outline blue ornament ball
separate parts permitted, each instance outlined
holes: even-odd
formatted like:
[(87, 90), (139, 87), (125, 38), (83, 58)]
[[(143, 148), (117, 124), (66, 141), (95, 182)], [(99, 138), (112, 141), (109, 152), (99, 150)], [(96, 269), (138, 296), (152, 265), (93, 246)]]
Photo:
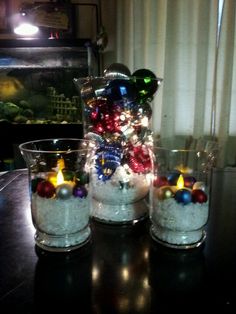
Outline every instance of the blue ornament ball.
[(133, 100), (136, 98), (137, 94), (135, 86), (130, 80), (120, 79), (113, 79), (105, 89), (104, 94), (104, 95), (109, 101), (114, 102), (125, 100), (130, 99), (128, 100)]
[(185, 205), (191, 202), (192, 200), (192, 196), (190, 191), (186, 189), (182, 189), (178, 190), (175, 194), (175, 200), (179, 203), (181, 203)]
[(167, 177), (170, 185), (177, 185), (177, 182), (181, 173), (180, 171), (176, 170), (175, 171), (169, 174), (168, 175)]

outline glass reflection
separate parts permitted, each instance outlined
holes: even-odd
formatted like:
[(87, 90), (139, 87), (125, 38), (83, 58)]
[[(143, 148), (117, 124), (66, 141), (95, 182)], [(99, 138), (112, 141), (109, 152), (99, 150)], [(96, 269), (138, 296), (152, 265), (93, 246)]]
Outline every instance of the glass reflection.
[(61, 313), (62, 309), (66, 313), (71, 313), (78, 309), (84, 309), (84, 313), (92, 313), (91, 304), (92, 279), (91, 276), (91, 246), (87, 245), (79, 250), (69, 253), (54, 253), (43, 251), (36, 247), (36, 252), (39, 258), (35, 269), (34, 292), (35, 297), (34, 304), (36, 313), (44, 313), (47, 309), (52, 313)]
[(104, 314), (109, 313), (149, 313), (150, 301), (150, 293), (147, 275), (149, 245), (148, 236), (145, 224), (144, 222), (134, 226), (127, 226), (106, 225), (95, 222), (93, 229), (94, 248), (93, 249), (93, 289), (92, 296), (95, 309), (94, 313), (100, 313)]
[(205, 259), (203, 252), (203, 247), (197, 248), (190, 250), (178, 250), (167, 248), (157, 244), (152, 243), (150, 247), (149, 270), (149, 283), (151, 287), (151, 302), (152, 314), (156, 311), (164, 311), (165, 314), (174, 309), (181, 309), (182, 314), (187, 309), (193, 308), (193, 305), (200, 310), (202, 310), (209, 294), (209, 291), (207, 291), (205, 273), (206, 270)]

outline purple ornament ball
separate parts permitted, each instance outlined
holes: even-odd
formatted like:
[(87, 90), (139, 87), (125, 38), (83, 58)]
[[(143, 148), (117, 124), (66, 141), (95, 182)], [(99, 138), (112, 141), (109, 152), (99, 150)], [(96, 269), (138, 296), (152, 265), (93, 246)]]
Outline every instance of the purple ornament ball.
[(192, 188), (194, 184), (196, 181), (196, 179), (194, 177), (190, 176), (186, 177), (184, 177), (184, 186), (188, 188)]
[(87, 189), (83, 186), (76, 186), (73, 191), (73, 195), (76, 197), (82, 198), (86, 198), (88, 194), (88, 193)]

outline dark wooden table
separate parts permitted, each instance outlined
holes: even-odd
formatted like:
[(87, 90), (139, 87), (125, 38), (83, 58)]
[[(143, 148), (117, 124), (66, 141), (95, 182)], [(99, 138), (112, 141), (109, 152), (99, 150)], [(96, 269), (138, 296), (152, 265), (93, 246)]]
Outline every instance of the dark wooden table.
[(92, 239), (90, 243), (82, 248), (69, 254), (57, 253), (51, 254), (37, 250), (34, 243), (34, 229), (31, 222), (27, 174), (25, 170), (8, 173), (0, 177), (0, 313), (55, 313), (59, 312), (74, 313), (116, 314), (121, 313), (171, 313), (175, 311), (182, 313), (204, 312), (236, 313), (236, 169), (213, 170), (212, 196), (210, 214), (207, 230), (207, 238), (204, 244), (199, 248), (186, 251), (165, 248), (154, 242), (149, 235), (149, 219), (135, 226), (111, 226), (91, 221), (92, 233)]

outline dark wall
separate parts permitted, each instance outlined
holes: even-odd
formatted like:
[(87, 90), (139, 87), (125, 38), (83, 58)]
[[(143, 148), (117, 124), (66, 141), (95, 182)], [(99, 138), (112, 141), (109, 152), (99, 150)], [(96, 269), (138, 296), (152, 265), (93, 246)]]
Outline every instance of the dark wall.
[(11, 167), (17, 168), (21, 168), (25, 166), (24, 162), (22, 158), (18, 147), (21, 143), (33, 140), (43, 139), (50, 138), (70, 138), (68, 137), (77, 138), (83, 138), (83, 124), (15, 124), (4, 122), (0, 122), (0, 141), (1, 145), (0, 152), (0, 160), (2, 161), (2, 165), (0, 166), (0, 170), (9, 170), (4, 168), (4, 160), (8, 159), (12, 159), (12, 163)]

